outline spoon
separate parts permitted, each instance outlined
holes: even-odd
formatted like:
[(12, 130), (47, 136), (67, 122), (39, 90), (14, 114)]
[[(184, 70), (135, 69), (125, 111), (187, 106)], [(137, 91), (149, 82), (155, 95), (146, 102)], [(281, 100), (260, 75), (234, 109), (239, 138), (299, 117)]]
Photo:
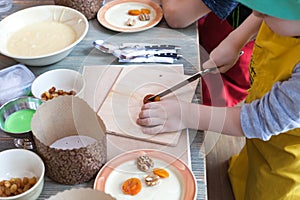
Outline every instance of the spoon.
[(101, 51), (105, 53), (113, 53), (117, 50), (129, 49), (144, 50), (161, 50), (165, 49), (174, 50), (179, 50), (180, 48), (179, 46), (173, 45), (155, 45), (143, 44), (129, 43), (125, 45), (119, 46), (103, 40), (94, 40), (93, 43), (94, 47)]
[(113, 53), (115, 50), (120, 49), (119, 46), (113, 44), (108, 42), (106, 42), (102, 40), (97, 40), (93, 41), (93, 43), (94, 47), (101, 51), (105, 53)]
[(137, 44), (133, 44), (133, 45), (128, 44), (124, 46), (120, 46), (113, 44), (112, 43), (101, 40), (95, 40), (93, 43), (94, 47), (101, 51), (105, 53), (112, 53), (117, 50), (130, 49), (141, 49), (139, 50), (148, 49), (152, 49), (156, 47), (154, 47), (142, 46)]

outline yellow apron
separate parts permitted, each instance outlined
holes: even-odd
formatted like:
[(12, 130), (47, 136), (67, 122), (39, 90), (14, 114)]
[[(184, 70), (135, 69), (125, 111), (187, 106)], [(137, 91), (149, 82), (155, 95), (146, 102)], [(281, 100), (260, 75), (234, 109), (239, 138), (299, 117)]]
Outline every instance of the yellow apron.
[[(234, 194), (236, 200), (279, 200), (283, 199), (287, 200), (300, 200), (300, 129), (294, 129), (294, 130), (274, 136), (268, 141), (263, 141), (259, 139), (246, 139), (246, 144), (239, 155), (234, 156), (230, 159), (228, 172)], [(250, 102), (256, 99), (260, 99), (266, 93), (271, 90), (272, 85), (276, 82), (287, 80), (291, 75), (296, 63), (300, 62), (300, 39), (280, 36), (274, 33), (264, 22), (257, 36), (249, 69), (250, 73), (251, 86), (246, 102)]]

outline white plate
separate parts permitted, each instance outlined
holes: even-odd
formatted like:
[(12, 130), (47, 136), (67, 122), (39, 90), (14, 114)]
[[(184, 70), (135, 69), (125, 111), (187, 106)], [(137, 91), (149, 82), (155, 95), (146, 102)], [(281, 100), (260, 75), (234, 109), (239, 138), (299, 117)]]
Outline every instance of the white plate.
[[(163, 12), (160, 6), (156, 3), (150, 0), (115, 0), (106, 4), (98, 10), (97, 18), (100, 24), (109, 29), (114, 31), (123, 32), (137, 32), (149, 29), (153, 27), (159, 23), (163, 16)], [(143, 8), (150, 9), (150, 21), (140, 21), (137, 16), (130, 16), (128, 13), (129, 10), (135, 9), (139, 10)], [(136, 20), (136, 24), (134, 26), (130, 26), (126, 25), (127, 18), (133, 18)]]
[(76, 188), (74, 189), (66, 190), (62, 192), (60, 192), (55, 195), (50, 197), (48, 200), (65, 200), (69, 199), (74, 200), (80, 200), (84, 199), (89, 200), (115, 200), (115, 198), (111, 197), (111, 195), (105, 193), (100, 191), (94, 190), (90, 188)]
[[(167, 153), (161, 151), (146, 149), (141, 150), (137, 150), (126, 152), (116, 157), (105, 164), (96, 177), (94, 184), (94, 189), (99, 190), (112, 195), (115, 198), (125, 200), (129, 199), (134, 200), (159, 200), (163, 199), (182, 200), (192, 200), (196, 198), (197, 190), (197, 185), (193, 174), (189, 168), (179, 159)], [(168, 171), (170, 176), (161, 180), (159, 184), (155, 186), (145, 186), (144, 177), (150, 173), (140, 171), (137, 167), (136, 160), (141, 155), (146, 155), (153, 159), (154, 163), (154, 168), (162, 168)], [(123, 193), (121, 187), (124, 181), (134, 177), (139, 178), (142, 182), (142, 189), (136, 196), (127, 195)]]

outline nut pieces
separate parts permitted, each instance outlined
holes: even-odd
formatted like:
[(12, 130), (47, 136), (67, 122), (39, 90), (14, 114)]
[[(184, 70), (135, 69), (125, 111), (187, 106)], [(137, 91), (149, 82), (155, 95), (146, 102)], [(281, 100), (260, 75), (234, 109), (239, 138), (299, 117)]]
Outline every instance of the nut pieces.
[(149, 174), (149, 175), (145, 177), (145, 182), (147, 186), (154, 186), (160, 183), (160, 177), (157, 175), (153, 174)]
[(150, 15), (145, 13), (143, 13), (139, 15), (139, 20), (142, 21), (149, 21), (150, 19)]
[[(166, 170), (162, 168), (154, 168), (148, 175), (144, 176), (144, 180), (146, 185), (151, 187), (152, 186), (158, 185), (161, 181), (159, 180), (162, 178), (168, 178), (170, 173)], [(124, 194), (133, 195), (135, 195), (139, 193), (142, 189), (142, 184), (140, 179), (135, 177), (133, 177), (124, 181), (121, 188)], [(154, 162), (149, 156), (143, 155), (144, 156), (139, 156), (137, 159), (137, 168), (144, 172), (149, 172), (154, 166)]]
[(12, 178), (9, 180), (4, 180), (0, 181), (0, 197), (8, 197), (17, 195), (27, 191), (35, 185), (37, 181), (37, 177), (34, 176), (31, 178), (26, 177), (22, 178)]
[(59, 96), (72, 95), (76, 95), (76, 92), (72, 90), (71, 91), (57, 90), (54, 86), (52, 87), (47, 91), (46, 91), (41, 94), (41, 99), (45, 101), (55, 98)]
[[(143, 8), (139, 10), (138, 9), (134, 9), (128, 10), (127, 14), (131, 16), (138, 16), (138, 19), (141, 21), (149, 21), (150, 19), (150, 15), (151, 11), (150, 10), (146, 8)], [(136, 23), (137, 22), (136, 19), (132, 18), (128, 18), (126, 22), (124, 23), (128, 26), (134, 26)]]
[(137, 165), (138, 169), (140, 169), (142, 171), (146, 172), (150, 170), (152, 167), (153, 169), (154, 164), (153, 160), (150, 157), (146, 156), (141, 156), (139, 157), (138, 157), (137, 161)]
[(160, 178), (165, 178), (169, 177), (169, 175), (168, 171), (162, 168), (158, 168), (152, 169), (154, 167), (154, 161), (148, 156), (144, 155), (137, 158), (137, 168), (144, 172), (150, 172), (148, 171), (152, 170), (152, 173), (151, 173), (146, 176), (145, 177), (145, 182), (147, 186), (154, 186), (160, 183)]
[(136, 24), (136, 20), (132, 18), (128, 18), (127, 22), (126, 20), (126, 25), (129, 26), (134, 26)]

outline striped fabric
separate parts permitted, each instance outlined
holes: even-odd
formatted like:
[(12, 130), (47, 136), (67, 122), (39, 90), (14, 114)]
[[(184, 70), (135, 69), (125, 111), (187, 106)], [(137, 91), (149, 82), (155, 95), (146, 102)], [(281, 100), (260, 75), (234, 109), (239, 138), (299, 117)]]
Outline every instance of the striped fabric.
[(216, 14), (219, 18), (224, 19), (227, 17), (238, 4), (238, 2), (234, 0), (202, 0), (206, 5), (208, 7), (212, 10), (212, 12)]

